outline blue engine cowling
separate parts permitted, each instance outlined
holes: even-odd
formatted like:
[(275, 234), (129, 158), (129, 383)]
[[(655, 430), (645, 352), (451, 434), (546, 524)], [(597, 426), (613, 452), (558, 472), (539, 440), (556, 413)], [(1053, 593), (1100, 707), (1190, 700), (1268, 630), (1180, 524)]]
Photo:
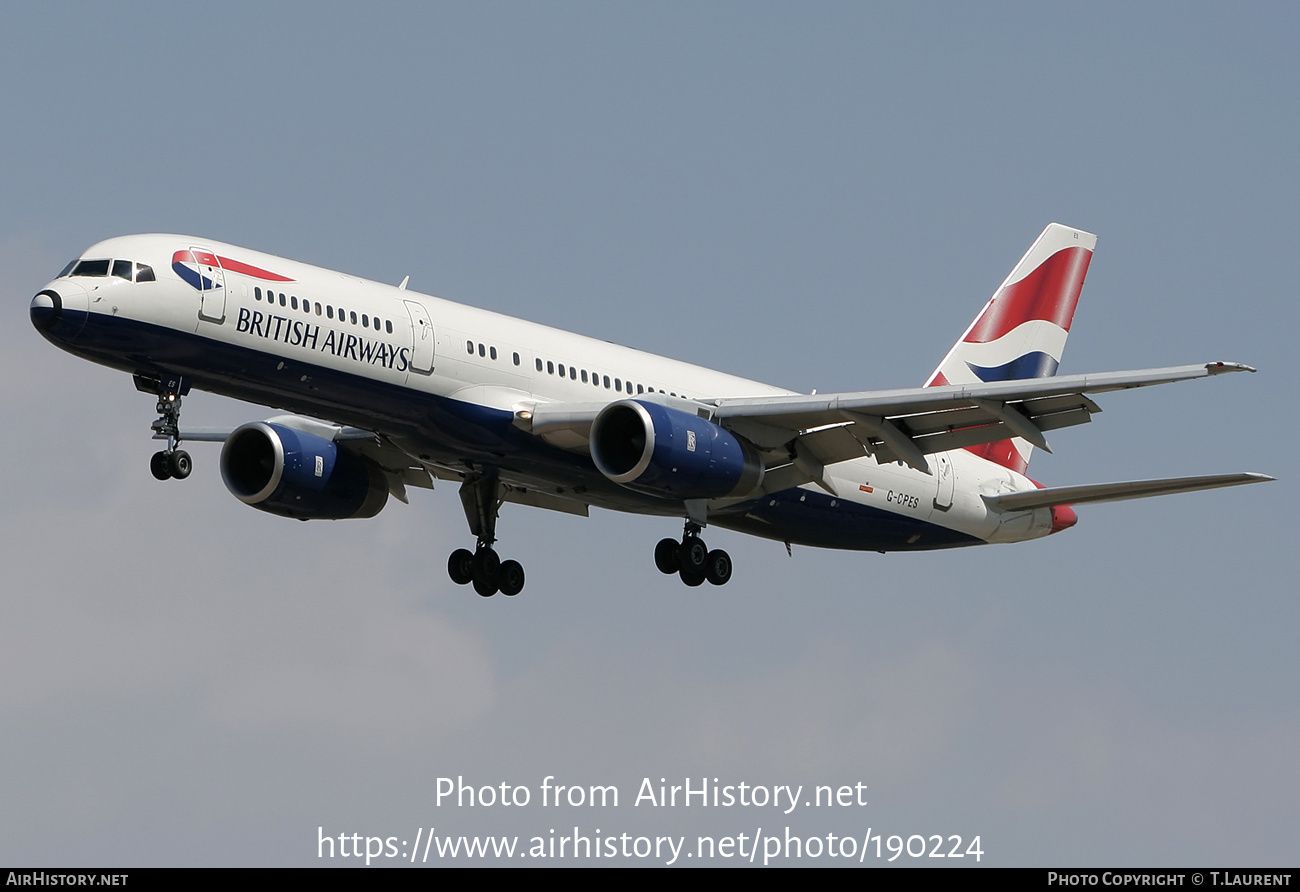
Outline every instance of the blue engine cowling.
[(388, 495), (387, 479), (381, 470), (329, 440), (273, 422), (254, 422), (237, 428), (226, 440), (221, 453), (220, 468), (223, 480), (229, 491), (246, 504), (277, 515), (300, 519), (337, 519), (373, 517), (385, 506)]
[(686, 412), (643, 400), (623, 400), (604, 407), (591, 426), (590, 451), (597, 468), (609, 479), (631, 489), (666, 497), (689, 499), (738, 497), (750, 494), (761, 484), (764, 470), (762, 462), (754, 448), (711, 421)]

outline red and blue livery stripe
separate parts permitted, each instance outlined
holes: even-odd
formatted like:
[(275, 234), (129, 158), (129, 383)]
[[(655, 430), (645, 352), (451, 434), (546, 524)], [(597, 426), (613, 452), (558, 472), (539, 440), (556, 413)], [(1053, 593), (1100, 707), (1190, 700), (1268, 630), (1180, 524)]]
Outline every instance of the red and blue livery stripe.
[(177, 275), (197, 290), (206, 291), (222, 287), (222, 283), (215, 278), (214, 273), (219, 270), (237, 273), (270, 282), (293, 282), (292, 278), (277, 274), (253, 265), (198, 249), (185, 249), (174, 252), (172, 259), (172, 268)]

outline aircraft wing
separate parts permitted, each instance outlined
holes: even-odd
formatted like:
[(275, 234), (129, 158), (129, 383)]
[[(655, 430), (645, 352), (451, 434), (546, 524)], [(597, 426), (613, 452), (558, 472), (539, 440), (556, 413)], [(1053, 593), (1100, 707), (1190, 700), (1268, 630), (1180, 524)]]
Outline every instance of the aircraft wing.
[(1216, 362), (1187, 366), (869, 392), (720, 399), (713, 403), (712, 420), (766, 449), (793, 443), (796, 460), (814, 480), (820, 478), (820, 467), (871, 453), (880, 463), (899, 460), (928, 473), (927, 454), (1017, 437), (1050, 451), (1043, 432), (1088, 422), (1100, 409), (1087, 395), (1256, 369), (1240, 363)]

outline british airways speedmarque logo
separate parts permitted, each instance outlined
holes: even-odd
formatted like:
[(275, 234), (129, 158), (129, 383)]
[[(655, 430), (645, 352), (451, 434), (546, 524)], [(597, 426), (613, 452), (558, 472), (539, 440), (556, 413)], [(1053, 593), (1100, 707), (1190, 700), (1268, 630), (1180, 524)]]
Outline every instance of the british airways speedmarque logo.
[(242, 262), (197, 249), (187, 249), (174, 252), (172, 260), (172, 268), (177, 275), (197, 290), (208, 291), (223, 287), (223, 271), (233, 272), (273, 282), (291, 282), (295, 280)]

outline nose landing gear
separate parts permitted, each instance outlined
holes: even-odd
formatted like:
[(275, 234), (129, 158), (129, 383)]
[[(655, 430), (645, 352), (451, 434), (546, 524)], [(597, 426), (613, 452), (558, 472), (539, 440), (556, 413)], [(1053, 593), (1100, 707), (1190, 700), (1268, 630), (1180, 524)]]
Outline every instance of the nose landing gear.
[(698, 524), (687, 520), (681, 543), (667, 537), (655, 545), (654, 558), (656, 566), (665, 575), (678, 574), (685, 584), (692, 587), (701, 585), (706, 580), (714, 585), (724, 585), (731, 579), (733, 566), (729, 555), (721, 549), (710, 551), (699, 535), (701, 528)]
[(158, 395), (156, 409), (160, 416), (151, 425), (155, 439), (167, 439), (167, 448), (152, 455), (150, 462), (150, 471), (157, 480), (186, 479), (192, 471), (192, 459), (188, 452), (177, 448), (181, 441), (179, 427), (180, 412), (182, 397), (189, 389), (188, 382), (183, 378), (172, 376), (155, 379), (136, 374), (134, 378), (137, 389)]
[(157, 480), (178, 479), (186, 479), (192, 471), (192, 460), (188, 452), (181, 450), (164, 451), (153, 453), (150, 462), (150, 471)]

